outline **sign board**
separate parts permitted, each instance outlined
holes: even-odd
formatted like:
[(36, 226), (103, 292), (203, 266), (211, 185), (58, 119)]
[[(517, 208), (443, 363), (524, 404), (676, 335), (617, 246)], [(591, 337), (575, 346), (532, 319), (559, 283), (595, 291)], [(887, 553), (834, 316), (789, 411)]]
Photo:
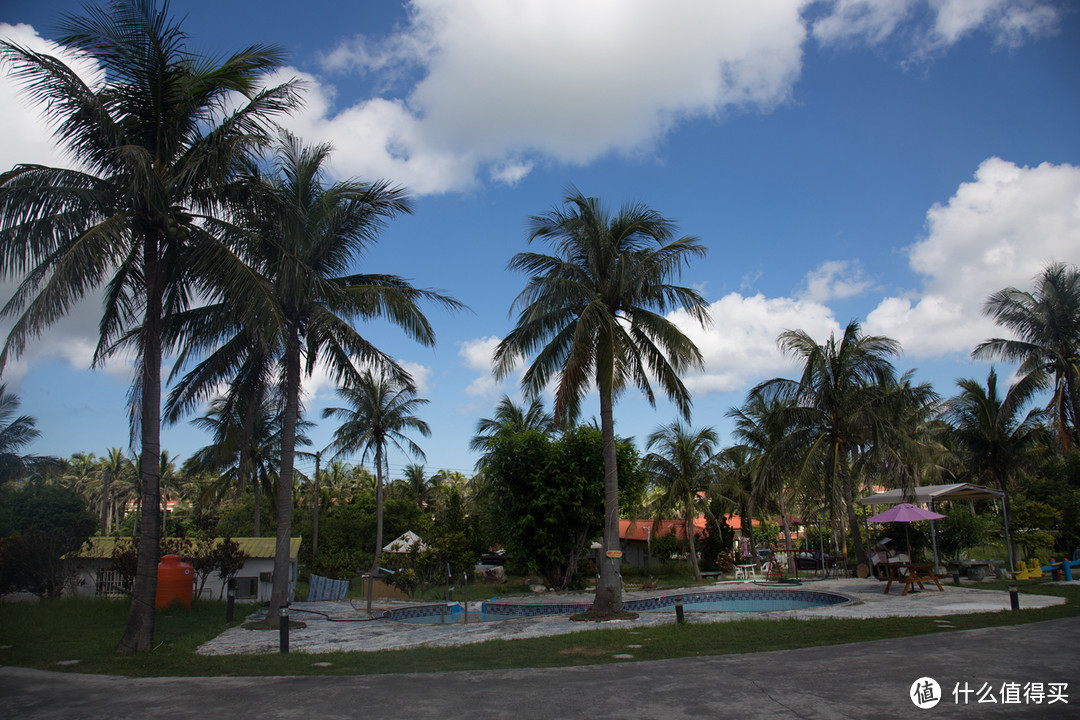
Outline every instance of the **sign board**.
[(622, 551), (616, 550), (610, 550), (606, 552), (606, 557), (611, 558), (621, 558), (623, 555)]

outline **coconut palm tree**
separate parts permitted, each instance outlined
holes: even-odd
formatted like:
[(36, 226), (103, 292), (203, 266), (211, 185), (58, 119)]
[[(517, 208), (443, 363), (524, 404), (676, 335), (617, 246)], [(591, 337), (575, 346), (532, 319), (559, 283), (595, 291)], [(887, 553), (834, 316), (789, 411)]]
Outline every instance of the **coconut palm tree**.
[(800, 428), (807, 437), (804, 446), (811, 450), (803, 466), (823, 469), (830, 488), (839, 493), (847, 512), (847, 519), (859, 563), (868, 565), (868, 554), (861, 535), (857, 513), (856, 484), (853, 468), (857, 453), (874, 438), (881, 436), (886, 419), (882, 400), (896, 383), (894, 367), (888, 357), (899, 353), (899, 343), (887, 337), (862, 335), (860, 324), (852, 320), (839, 339), (833, 334), (826, 343), (820, 344), (802, 330), (785, 331), (778, 339), (781, 350), (801, 361), (803, 368), (800, 380), (775, 379), (759, 385), (751, 393), (766, 389), (776, 392), (781, 399), (793, 403), (790, 411), (796, 414), (792, 427)]
[(429, 403), (427, 399), (417, 397), (413, 386), (399, 381), (393, 377), (376, 371), (366, 370), (354, 386), (339, 388), (339, 393), (349, 406), (323, 409), (323, 418), (335, 417), (341, 421), (334, 435), (334, 446), (339, 454), (360, 453), (362, 464), (371, 455), (375, 465), (376, 477), (376, 522), (375, 555), (370, 573), (377, 575), (383, 544), (383, 494), (384, 480), (388, 474), (387, 448), (392, 445), (408, 455), (424, 459), (423, 450), (405, 434), (413, 430), (426, 437), (431, 434), (428, 425), (414, 414), (418, 408)]
[(1066, 449), (1080, 447), (1080, 268), (1062, 263), (1052, 263), (1036, 278), (1034, 291), (1023, 291), (1011, 286), (990, 295), (983, 312), (1014, 333), (1015, 339), (994, 338), (979, 344), (971, 354), (977, 358), (999, 358), (1020, 363), (1019, 372), (1026, 374), (1045, 372), (1053, 376), (1053, 395), (1049, 406), (1054, 430), (1059, 443)]
[(416, 288), (398, 276), (354, 273), (353, 268), (378, 235), (387, 220), (411, 209), (405, 191), (382, 182), (371, 184), (350, 180), (327, 184), (324, 176), (331, 146), (324, 144), (308, 146), (284, 130), (275, 146), (272, 173), (253, 165), (235, 197), (229, 238), (261, 276), (265, 293), (253, 296), (249, 304), (234, 307), (243, 324), (258, 331), (268, 348), (279, 349), (278, 364), (283, 408), (274, 584), (267, 618), (275, 619), (287, 596), (296, 428), (300, 412), (301, 375), (310, 375), (321, 362), (343, 386), (354, 387), (364, 378), (356, 366), (368, 367), (405, 387), (412, 387), (411, 377), (392, 359), (354, 329), (353, 322), (383, 318), (403, 329), (411, 338), (427, 346), (434, 345), (434, 332), (419, 304), (427, 300), (453, 310), (463, 306), (443, 293)]
[[(106, 9), (87, 5), (84, 16), (64, 16), (58, 42), (91, 58), (104, 70), (103, 78), (91, 87), (60, 60), (8, 42), (0, 43), (0, 58), (55, 123), (55, 136), (79, 169), (21, 165), (0, 176), (0, 276), (20, 278), (18, 288), (2, 314), (16, 319), (0, 356), (0, 367), (86, 295), (101, 287), (106, 288), (95, 365), (123, 347), (133, 347), (138, 361), (131, 393), (133, 437), (141, 438), (140, 468), (144, 508), (159, 506), (160, 390), (163, 318), (187, 306), (195, 291), (210, 297), (224, 288), (241, 295), (259, 291), (225, 247), (208, 232), (205, 217), (215, 212), (220, 189), (239, 158), (265, 140), (264, 121), (296, 104), (293, 85), (259, 90), (264, 75), (281, 64), (282, 52), (271, 46), (251, 46), (217, 63), (188, 49), (181, 25), (152, 0), (115, 0)], [(143, 513), (138, 567), (129, 617), (118, 649), (123, 652), (152, 648), (160, 526), (157, 513)], [(241, 95), (250, 99), (236, 108), (235, 99)]]
[(697, 324), (708, 322), (708, 306), (697, 291), (670, 283), (693, 258), (703, 256), (707, 250), (695, 237), (675, 237), (674, 223), (644, 205), (628, 205), (612, 216), (596, 198), (588, 198), (572, 187), (564, 197), (564, 207), (531, 218), (529, 241), (544, 240), (554, 244), (554, 255), (526, 252), (514, 255), (508, 267), (528, 273), (530, 279), (512, 306), (519, 310), (516, 326), (499, 344), (495, 352), (496, 375), (505, 378), (521, 360), (534, 357), (521, 382), (526, 397), (537, 397), (553, 379), (556, 387), (553, 417), (560, 426), (577, 415), (582, 397), (594, 386), (599, 393), (605, 479), (605, 516), (599, 580), (592, 609), (599, 614), (617, 613), (622, 607), (618, 523), (618, 476), (613, 408), (616, 400), (630, 386), (638, 388), (652, 405), (655, 401), (654, 381), (685, 417), (689, 415), (692, 400), (679, 374), (703, 364), (698, 348), (664, 313), (678, 309)]
[(750, 500), (756, 503), (758, 499), (776, 499), (791, 573), (795, 571), (790, 519), (786, 497), (793, 479), (805, 453), (805, 434), (798, 425), (798, 414), (793, 411), (793, 401), (780, 396), (774, 387), (756, 389), (750, 393), (742, 407), (729, 409), (727, 416), (736, 422), (732, 435), (741, 442), (732, 451), (736, 458), (745, 453), (745, 463), (738, 470), (747, 477), (750, 490)]
[(41, 435), (40, 431), (36, 429), (36, 419), (27, 415), (15, 416), (22, 401), (17, 395), (7, 392), (7, 386), (4, 382), (0, 387), (0, 484), (23, 477), (31, 468), (39, 463), (41, 459), (35, 456), (20, 454), (24, 449)]
[(715, 450), (719, 437), (712, 427), (694, 430), (676, 421), (655, 430), (647, 439), (646, 448), (652, 451), (643, 460), (643, 467), (651, 476), (651, 481), (655, 491), (650, 504), (658, 519), (673, 511), (680, 514), (687, 536), (690, 559), (696, 581), (702, 578), (695, 545), (693, 521), (717, 475)]
[(954, 441), (966, 466), (981, 480), (992, 483), (1003, 493), (1003, 511), (1011, 570), (1016, 552), (1008, 534), (1011, 515), (1010, 491), (1020, 473), (1037, 459), (1036, 449), (1041, 448), (1045, 430), (1042, 421), (1046, 411), (1035, 409), (1024, 412), (1042, 386), (1039, 378), (1031, 374), (1024, 376), (1000, 397), (996, 371), (991, 367), (985, 387), (974, 379), (959, 379), (960, 393), (946, 402), (944, 417), (952, 425)]
[(506, 394), (495, 406), (494, 418), (482, 418), (477, 422), (476, 434), (470, 442), (469, 449), (475, 451), (480, 451), (484, 453), (474, 466), (480, 470), (487, 460), (489, 450), (496, 438), (524, 430), (535, 429), (545, 433), (554, 432), (554, 419), (544, 408), (543, 400), (534, 397), (527, 406), (518, 405)]
[(117, 495), (121, 482), (136, 471), (131, 460), (126, 457), (122, 449), (117, 447), (113, 447), (108, 450), (107, 455), (99, 460), (99, 469), (102, 480), (102, 501), (101, 505), (102, 527), (102, 534), (107, 535), (111, 533), (114, 519), (120, 519), (117, 510)]

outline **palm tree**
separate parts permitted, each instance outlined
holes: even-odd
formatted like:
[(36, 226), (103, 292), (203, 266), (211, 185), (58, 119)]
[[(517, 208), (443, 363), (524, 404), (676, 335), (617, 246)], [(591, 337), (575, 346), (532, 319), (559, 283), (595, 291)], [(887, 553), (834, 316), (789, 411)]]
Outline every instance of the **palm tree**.
[(481, 469), (487, 460), (492, 443), (498, 438), (524, 430), (535, 429), (545, 433), (554, 432), (554, 422), (552, 417), (544, 408), (543, 401), (539, 398), (532, 399), (527, 407), (515, 404), (507, 394), (496, 404), (494, 418), (481, 418), (477, 423), (476, 434), (470, 442), (469, 449), (475, 451), (480, 451), (484, 453), (475, 465), (476, 469)]
[[(240, 157), (264, 141), (264, 120), (296, 104), (293, 85), (258, 91), (263, 76), (281, 63), (282, 53), (272, 46), (250, 46), (218, 64), (188, 50), (181, 26), (151, 0), (114, 0), (107, 9), (87, 6), (83, 17), (64, 16), (59, 43), (87, 55), (105, 69), (103, 81), (91, 88), (60, 60), (8, 42), (0, 43), (0, 58), (56, 124), (56, 138), (81, 169), (21, 165), (0, 176), (0, 276), (21, 278), (18, 288), (2, 314), (17, 317), (0, 356), (0, 367), (92, 290), (105, 286), (104, 308), (95, 365), (122, 347), (134, 346), (138, 365), (131, 393), (133, 438), (141, 438), (140, 468), (144, 508), (159, 506), (161, 331), (164, 318), (188, 305), (194, 290), (211, 297), (225, 287), (241, 295), (257, 291), (229, 253), (209, 232), (205, 218), (215, 211), (217, 192)], [(143, 513), (138, 568), (128, 621), (118, 648), (122, 653), (152, 648), (160, 526), (157, 513)], [(248, 102), (233, 110), (236, 95), (248, 96)]]
[(387, 447), (392, 445), (407, 454), (421, 458), (425, 457), (420, 447), (404, 434), (409, 431), (415, 431), (426, 437), (430, 435), (428, 424), (414, 415), (417, 408), (428, 403), (427, 399), (416, 397), (414, 386), (402, 382), (391, 376), (370, 369), (363, 372), (355, 386), (339, 388), (339, 394), (349, 404), (348, 408), (324, 408), (323, 418), (335, 417), (342, 420), (334, 435), (334, 446), (339, 454), (360, 453), (362, 463), (371, 455), (375, 464), (376, 478), (376, 532), (374, 558), (370, 574), (377, 575), (382, 551), (383, 517), (383, 493), (384, 479), (388, 473)]
[(123, 479), (134, 472), (134, 467), (130, 459), (125, 456), (123, 450), (117, 447), (113, 447), (108, 450), (107, 455), (99, 461), (99, 468), (102, 480), (102, 501), (101, 505), (102, 527), (102, 534), (107, 535), (111, 533), (114, 519), (118, 515), (116, 497), (119, 485)]
[(36, 429), (36, 419), (27, 415), (15, 416), (22, 401), (17, 395), (7, 392), (6, 382), (0, 385), (0, 484), (23, 477), (31, 468), (40, 462), (41, 458), (19, 453), (40, 436), (40, 431)]
[(786, 331), (778, 339), (781, 350), (801, 361), (803, 368), (800, 380), (775, 379), (759, 385), (753, 392), (770, 388), (783, 399), (793, 403), (792, 411), (799, 415), (793, 424), (808, 435), (805, 445), (811, 451), (803, 465), (823, 468), (830, 488), (839, 493), (847, 510), (847, 519), (859, 563), (868, 565), (868, 554), (860, 533), (855, 494), (856, 487), (853, 466), (858, 451), (881, 433), (884, 423), (883, 398), (896, 383), (893, 365), (888, 358), (899, 353), (899, 343), (885, 336), (863, 336), (859, 323), (851, 321), (839, 340), (833, 334), (825, 344), (819, 344), (802, 330)]
[(496, 375), (504, 378), (522, 360), (536, 354), (521, 381), (526, 397), (538, 397), (550, 381), (556, 380), (554, 419), (560, 426), (577, 415), (582, 397), (595, 385), (599, 392), (605, 480), (604, 548), (601, 554), (600, 575), (592, 610), (602, 615), (618, 612), (622, 607), (618, 523), (618, 476), (613, 409), (615, 400), (630, 386), (637, 387), (651, 404), (655, 404), (654, 380), (685, 416), (689, 416), (692, 401), (679, 373), (702, 365), (702, 356), (694, 344), (664, 313), (679, 308), (698, 324), (708, 322), (708, 309), (699, 292), (670, 283), (693, 258), (703, 256), (707, 249), (694, 237), (675, 238), (674, 223), (644, 205), (627, 205), (611, 216), (597, 198), (588, 198), (572, 187), (564, 198), (565, 209), (558, 208), (531, 219), (530, 242), (541, 239), (554, 243), (555, 255), (525, 252), (514, 255), (508, 267), (530, 274), (527, 284), (512, 306), (520, 310), (515, 328), (500, 342), (495, 353)]
[(992, 483), (1003, 493), (1003, 513), (1011, 570), (1016, 552), (1009, 536), (1009, 524), (1011, 516), (1010, 490), (1020, 472), (1037, 458), (1034, 451), (1040, 447), (1044, 429), (1041, 423), (1045, 411), (1034, 409), (1024, 414), (1023, 410), (1042, 386), (1038, 378), (1030, 374), (1023, 377), (1000, 398), (998, 390), (996, 371), (991, 367), (985, 388), (975, 379), (959, 379), (960, 394), (947, 401), (944, 416), (953, 428), (954, 439), (966, 465), (979, 478)]
[(652, 484), (657, 492), (650, 504), (659, 519), (670, 510), (681, 514), (688, 541), (688, 549), (695, 578), (699, 582), (702, 578), (696, 552), (693, 521), (697, 514), (698, 505), (705, 497), (717, 474), (715, 447), (718, 441), (717, 433), (711, 426), (695, 431), (676, 421), (654, 431), (648, 438), (646, 447), (652, 451), (643, 460), (643, 468), (651, 474)]
[(423, 508), (428, 504), (431, 487), (428, 481), (424, 465), (412, 463), (404, 467), (402, 481), (406, 497), (413, 501), (418, 507)]
[(793, 412), (793, 401), (783, 398), (772, 388), (758, 388), (750, 393), (742, 407), (730, 409), (726, 415), (735, 421), (733, 436), (742, 443), (727, 452), (735, 457), (745, 456), (745, 462), (738, 471), (746, 476), (750, 489), (750, 503), (761, 497), (777, 499), (782, 529), (788, 554), (789, 570), (796, 571), (786, 493), (795, 468), (800, 466), (799, 458), (805, 451), (805, 436), (799, 432), (797, 413)]
[(262, 276), (265, 293), (253, 295), (246, 306), (234, 307), (244, 323), (265, 338), (266, 346), (277, 352), (283, 408), (274, 583), (267, 618), (274, 621), (287, 597), (296, 427), (300, 412), (301, 369), (309, 375), (321, 361), (340, 384), (353, 387), (363, 378), (355, 364), (373, 369), (411, 388), (409, 374), (355, 330), (351, 322), (385, 317), (422, 345), (434, 345), (434, 332), (418, 304), (429, 300), (451, 309), (462, 307), (457, 300), (435, 291), (418, 289), (396, 275), (353, 274), (352, 267), (375, 241), (386, 220), (411, 210), (404, 190), (381, 183), (368, 184), (352, 180), (326, 184), (323, 171), (330, 154), (330, 145), (306, 146), (284, 130), (275, 148), (273, 172), (266, 173), (253, 164), (234, 206), (234, 225), (228, 234)]
[(979, 344), (971, 354), (977, 358), (999, 358), (1020, 363), (1019, 372), (1026, 374), (1046, 372), (1054, 376), (1054, 392), (1049, 406), (1057, 440), (1066, 449), (1080, 447), (1080, 267), (1053, 262), (1037, 277), (1035, 289), (1030, 292), (1008, 287), (991, 295), (984, 306), (984, 313), (993, 317), (998, 324), (1012, 330), (1017, 339), (994, 338)]

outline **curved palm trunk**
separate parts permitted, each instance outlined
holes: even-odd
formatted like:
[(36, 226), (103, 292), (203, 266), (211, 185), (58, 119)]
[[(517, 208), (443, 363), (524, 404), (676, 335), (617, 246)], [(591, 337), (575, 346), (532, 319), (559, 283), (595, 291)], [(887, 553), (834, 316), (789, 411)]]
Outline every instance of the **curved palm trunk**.
[(318, 548), (319, 522), (321, 493), (320, 488), (320, 465), (322, 450), (315, 453), (316, 462), (314, 482), (313, 522), (312, 545), (312, 565), (314, 566), (316, 561)]
[(617, 460), (613, 416), (613, 404), (610, 383), (605, 383), (600, 392), (602, 444), (603, 448), (605, 499), (605, 513), (603, 546), (599, 560), (600, 574), (591, 611), (597, 613), (612, 614), (622, 610), (622, 590), (620, 570), (621, 560), (621, 550), (619, 540), (619, 516)]
[(684, 521), (688, 539), (688, 548), (695, 580), (699, 582), (702, 581), (702, 577), (697, 556), (694, 534), (693, 519), (693, 503), (692, 496), (688, 496), (686, 504)]
[(291, 528), (293, 477), (296, 426), (299, 409), (300, 375), (300, 357), (298, 332), (295, 327), (290, 329), (285, 348), (285, 404), (281, 435), (281, 467), (279, 479), (275, 555), (273, 577), (273, 587), (266, 619), (270, 624), (278, 621), (281, 608), (288, 603)]
[(369, 574), (376, 577), (379, 573), (380, 565), (380, 560), (383, 544), (383, 452), (383, 442), (380, 440), (376, 448), (375, 462), (376, 466), (376, 535), (373, 562)]
[(785, 547), (787, 552), (788, 570), (792, 575), (796, 575), (796, 561), (794, 556), (789, 519), (784, 496), (784, 489), (781, 484), (779, 495), (779, 503), (781, 515), (781, 520), (785, 541)]
[[(158, 237), (150, 234), (145, 241), (143, 268), (147, 286), (147, 302), (141, 340), (143, 345), (141, 388), (141, 434), (140, 473), (141, 477), (140, 508), (158, 509), (160, 505), (161, 350), (162, 291), (158, 265)], [(118, 646), (118, 652), (125, 653), (152, 649), (153, 643), (160, 534), (160, 517), (155, 510), (140, 513), (140, 539), (132, 599), (124, 632)]]
[(838, 458), (836, 471), (840, 486), (844, 495), (844, 500), (847, 510), (847, 518), (849, 527), (854, 545), (858, 564), (866, 565), (869, 569), (869, 560), (865, 544), (863, 540), (856, 511), (853, 486), (849, 471), (846, 464), (846, 455)]

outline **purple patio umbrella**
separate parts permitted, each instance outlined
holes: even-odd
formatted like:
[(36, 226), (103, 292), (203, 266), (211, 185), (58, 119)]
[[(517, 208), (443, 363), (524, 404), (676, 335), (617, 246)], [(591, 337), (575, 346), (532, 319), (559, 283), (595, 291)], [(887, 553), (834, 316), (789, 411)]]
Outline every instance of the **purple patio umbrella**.
[[(909, 523), (924, 520), (940, 519), (946, 516), (929, 510), (925, 510), (909, 503), (900, 503), (887, 510), (870, 517), (867, 521), (880, 523), (899, 522)], [(905, 526), (905, 534), (908, 542), (909, 558), (911, 555), (911, 549), (909, 536)]]

